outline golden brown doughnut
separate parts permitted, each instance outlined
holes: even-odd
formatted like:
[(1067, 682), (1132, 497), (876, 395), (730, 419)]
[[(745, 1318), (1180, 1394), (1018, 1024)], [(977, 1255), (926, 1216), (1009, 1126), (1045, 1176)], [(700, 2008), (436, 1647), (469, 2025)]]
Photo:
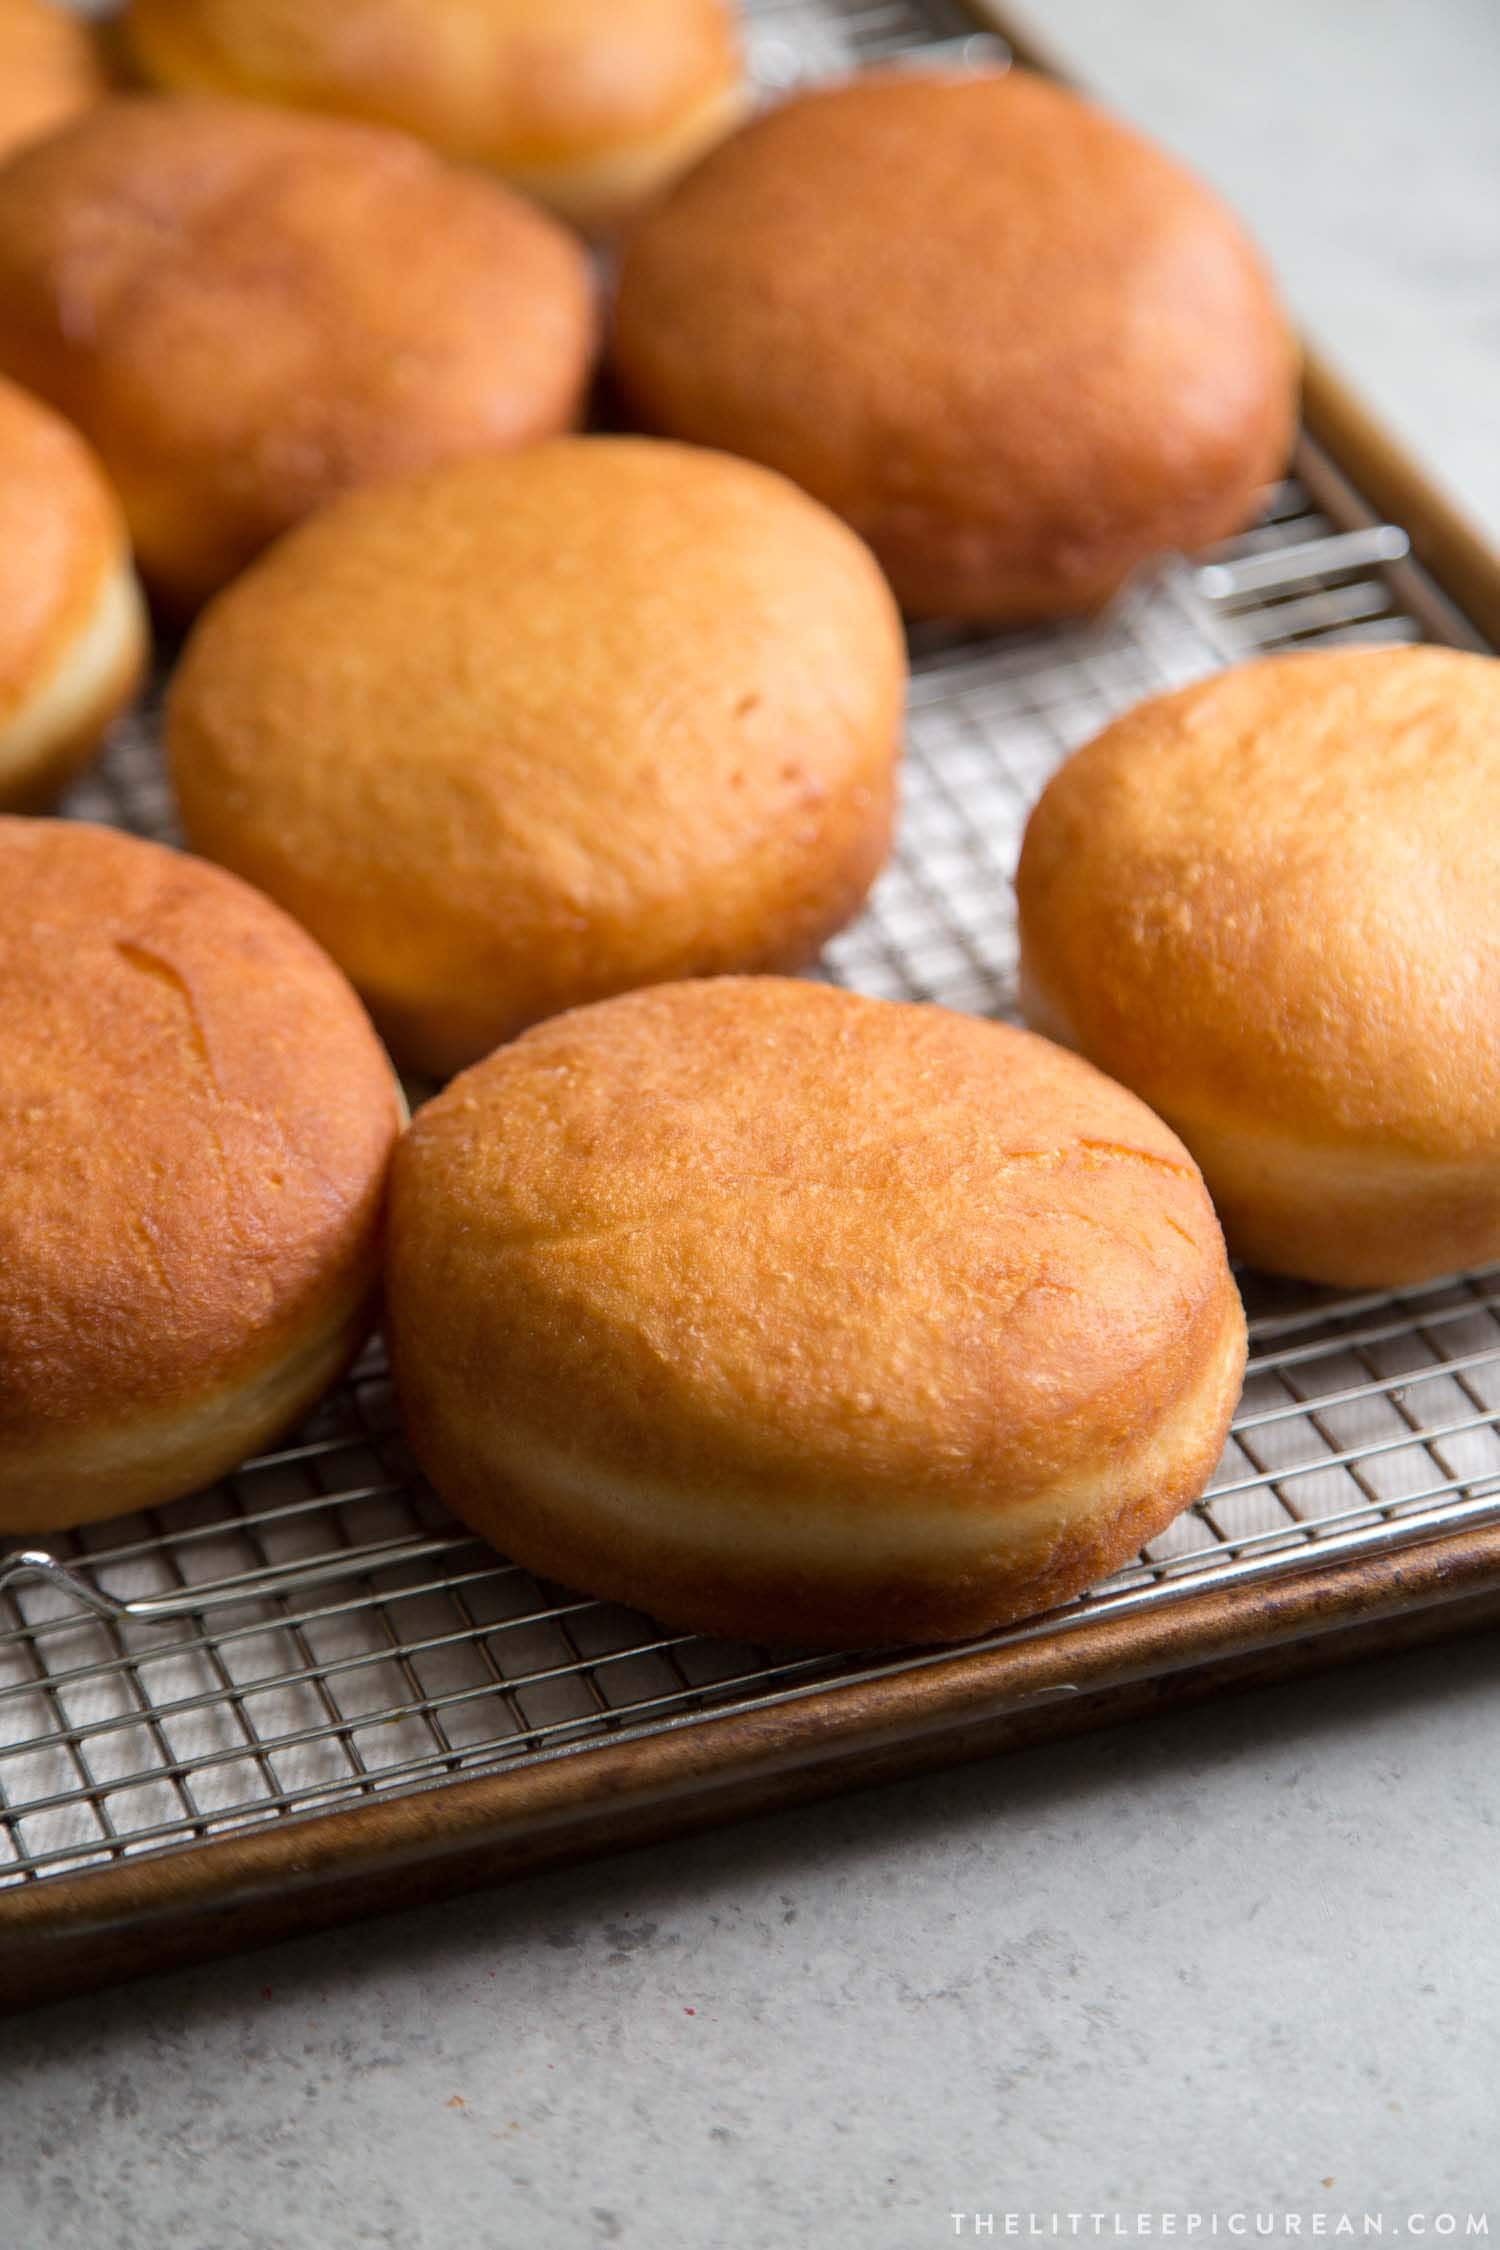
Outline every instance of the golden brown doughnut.
[(49, 133), (71, 116), (103, 97), (109, 87), (91, 28), (75, 12), (53, 0), (0, 0), (0, 160), (27, 142)]
[(406, 1427), (422, 1467), (462, 1518), (532, 1570), (685, 1626), (755, 1639), (838, 1645), (954, 1638), (1060, 1603), (1123, 1563), (1201, 1492), (1217, 1461), (1245, 1365), (1245, 1322), (1201, 1177), (1174, 1135), (1131, 1096), (1050, 1043), (988, 1021), (783, 979), (721, 979), (642, 991), (552, 1020), (465, 1074), (418, 1114), (393, 1167), (387, 1329)]
[(1362, 1287), (1414, 1282), (1500, 1256), (1500, 663), (1447, 649), (1405, 648), (1307, 653), (1259, 661), (1139, 706), (1071, 758), (1046, 788), (1027, 829), (1017, 881), (1027, 1017), (1132, 1087), (1175, 1126), (1201, 1163), (1233, 1248), (1253, 1263), (1312, 1280)]
[(0, 378), (0, 810), (29, 810), (48, 802), (92, 752), (106, 726), (133, 695), (144, 671), (150, 638), (118, 505), (89, 449), (71, 428), (35, 399)]
[(572, 439), (346, 499), (281, 544), (201, 619), (174, 684), (167, 718), (170, 760), (189, 839), (275, 897), (319, 938), (361, 989), (396, 1052), (414, 1067), (444, 1074), (549, 1013), (641, 983), (721, 970), (802, 966), (857, 909), (888, 850), (905, 665), (897, 614), (873, 561), (844, 526), (772, 473), (740, 461), (645, 439)]
[(140, 97), (108, 101), (14, 160), (0, 176), (0, 367), (58, 405), (92, 440), (119, 489), (145, 577), (171, 605), (190, 606), (232, 576), (275, 535), (345, 488), (469, 454), (506, 450), (566, 427), (578, 410), (591, 352), (591, 287), (582, 249), (556, 224), (496, 183), (442, 162), (400, 133), (212, 98)]
[(366, 1018), (341, 976), (305, 935), (273, 906), (220, 870), (109, 828), (0, 817), (0, 1522), (5, 1531), (47, 1530), (166, 1500), (211, 1480), (295, 1421), (347, 1365), (370, 1325), (377, 1289), (384, 1176), (400, 1118), (398, 1088)]
[(908, 611), (1015, 624), (1100, 605), (1137, 566), (1168, 549), (1194, 549), (1239, 529), (1285, 461), (1295, 422), (1293, 341), (1260, 259), (1231, 214), (1174, 160), (1075, 95), (1021, 70), (1002, 74), (890, 73), (793, 97), (729, 138), (649, 211), (626, 243), (614, 331), (614, 364), (627, 399), (649, 426), (766, 461), (833, 507), (868, 540)]
[(457, 159), (488, 165), (580, 225), (607, 225), (680, 170), (728, 128), (743, 106), (738, 46), (727, 0), (345, 0), (336, 7), (309, 7), (304, 0), (130, 0), (123, 25), (129, 49), (146, 75), (169, 90), (236, 94), (403, 127)]

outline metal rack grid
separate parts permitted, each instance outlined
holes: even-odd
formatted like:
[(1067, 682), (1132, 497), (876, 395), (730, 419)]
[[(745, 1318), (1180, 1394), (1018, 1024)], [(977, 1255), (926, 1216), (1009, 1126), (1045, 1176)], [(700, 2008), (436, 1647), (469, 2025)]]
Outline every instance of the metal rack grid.
[(946, 61), (985, 48), (1005, 52), (1003, 40), (976, 30), (974, 14), (959, 0), (747, 0), (741, 0), (750, 77), (762, 88), (776, 91), (856, 67), (868, 67), (909, 55), (913, 49), (953, 49)]
[[(49, 1549), (68, 1574), (0, 1570), (0, 1884), (20, 1885), (309, 1811), (744, 1711), (875, 1673), (916, 1670), (935, 1656), (814, 1657), (708, 1642), (546, 1584), (499, 1558), (455, 1524), (411, 1469), (377, 1347), (294, 1440), (193, 1499), (55, 1539)], [(1172, 565), (1093, 622), (997, 639), (924, 629), (915, 637), (904, 817), (897, 855), (862, 919), (829, 950), (824, 973), (872, 992), (1010, 1015), (1015, 962), (1010, 880), (1026, 810), (1057, 761), (1122, 706), (1257, 649), (1418, 636), (1447, 628), (1392, 527), (1370, 524), (1306, 446), (1301, 477), (1280, 489), (1262, 526), (1198, 567)], [(1049, 1637), (1211, 1586), (1263, 1584), (1311, 1563), (1376, 1551), (1500, 1514), (1500, 1269), (1419, 1289), (1346, 1298), (1248, 1277), (1253, 1353), (1244, 1398), (1211, 1490), (1131, 1567), (1069, 1608), (976, 1645)], [(895, 0), (838, 8), (819, 0), (761, 0), (751, 36), (785, 41), (826, 69), (948, 32), (941, 10)], [(100, 768), (69, 800), (70, 813), (173, 836), (150, 705), (120, 727)]]

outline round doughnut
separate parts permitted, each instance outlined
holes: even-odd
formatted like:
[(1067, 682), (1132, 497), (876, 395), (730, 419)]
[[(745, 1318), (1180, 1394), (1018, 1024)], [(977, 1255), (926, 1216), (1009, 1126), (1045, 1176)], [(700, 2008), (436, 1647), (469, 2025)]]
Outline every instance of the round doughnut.
[(1027, 1018), (1133, 1088), (1175, 1126), (1202, 1166), (1233, 1249), (1254, 1264), (1310, 1280), (1359, 1287), (1416, 1282), (1500, 1255), (1500, 662), (1436, 647), (1309, 652), (1253, 663), (1139, 706), (1074, 755), (1049, 784), (1029, 821), (1017, 877)]
[(118, 505), (89, 449), (70, 427), (29, 395), (0, 378), (0, 810), (31, 810), (53, 798), (93, 750), (106, 726), (135, 693), (147, 661), (149, 633)]
[(348, 1364), (371, 1323), (377, 1293), (384, 1177), (400, 1121), (399, 1090), (365, 1016), (338, 971), (279, 910), (221, 871), (121, 832), (76, 823), (0, 818), (0, 1496), (0, 1530), (49, 1530), (168, 1500), (210, 1481), (294, 1423)]
[(1013, 625), (1098, 606), (1150, 557), (1223, 539), (1254, 515), (1260, 490), (1280, 473), (1294, 432), (1294, 344), (1260, 259), (1232, 215), (1175, 161), (1073, 94), (1018, 69), (1005, 74), (888, 73), (796, 96), (731, 136), (648, 211), (625, 245), (613, 339), (615, 369), (627, 400), (647, 426), (768, 462), (836, 509), (869, 541), (907, 611)]
[(592, 289), (581, 245), (502, 185), (440, 160), (401, 133), (214, 98), (137, 96), (104, 103), (14, 160), (0, 175), (0, 367), (57, 405), (92, 440), (120, 492), (144, 575), (167, 605), (187, 609), (234, 575), (270, 539), (344, 489), (468, 454), (502, 451), (566, 428), (580, 406), (592, 345)]
[(387, 1326), (404, 1420), (420, 1464), (460, 1517), (530, 1569), (684, 1626), (758, 1640), (844, 1645), (956, 1638), (1060, 1603), (1122, 1564), (1199, 1495), (1217, 1462), (1243, 1374), (1246, 1326), (1199, 1172), (1171, 1132), (1129, 1094), (1045, 1040), (983, 1020), (775, 978), (686, 983), (628, 995), (552, 1020), (463, 1075), (418, 1115), (393, 1167)]
[(29, 141), (48, 133), (77, 112), (103, 97), (109, 87), (92, 30), (73, 10), (52, 0), (0, 0), (0, 160)]
[(342, 0), (337, 8), (309, 8), (303, 0), (130, 0), (123, 26), (129, 48), (144, 74), (169, 90), (232, 93), (406, 128), (454, 158), (490, 166), (579, 225), (606, 226), (688, 164), (726, 130), (744, 107), (738, 45), (727, 0), (513, 0)]
[(190, 841), (276, 898), (317, 936), (361, 990), (396, 1053), (415, 1069), (445, 1075), (547, 1014), (642, 983), (727, 970), (802, 966), (858, 908), (889, 847), (906, 662), (896, 612), (875, 564), (849, 530), (779, 478), (746, 462), (645, 439), (580, 437), (348, 498), (282, 543), (200, 620), (171, 691), (167, 729), (171, 767)]

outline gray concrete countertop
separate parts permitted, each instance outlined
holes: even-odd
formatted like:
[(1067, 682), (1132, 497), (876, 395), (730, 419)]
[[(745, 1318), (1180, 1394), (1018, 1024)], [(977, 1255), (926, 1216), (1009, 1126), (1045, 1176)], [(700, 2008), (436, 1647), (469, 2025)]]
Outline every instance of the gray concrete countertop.
[[(563, 2250), (600, 2243), (688, 2250), (915, 2250), (956, 2240), (953, 2212), (1060, 2229), (1031, 2240), (1134, 2239), (1175, 2215), (1179, 2241), (1230, 2243), (1274, 2214), (1296, 2216), (1303, 2236), (1378, 2216), (1386, 2240), (1463, 2239), (1471, 2211), (1500, 2235), (1499, 1647), (1485, 1639), (1217, 1705), (1155, 1725), (1037, 1751), (138, 1986), (1, 2027), (0, 2250), (343, 2250)], [(1102, 89), (1217, 178), (1252, 217), (1314, 329), (1481, 517), (1500, 527), (1500, 14), (1493, 1), (1047, 0), (1048, 27)]]

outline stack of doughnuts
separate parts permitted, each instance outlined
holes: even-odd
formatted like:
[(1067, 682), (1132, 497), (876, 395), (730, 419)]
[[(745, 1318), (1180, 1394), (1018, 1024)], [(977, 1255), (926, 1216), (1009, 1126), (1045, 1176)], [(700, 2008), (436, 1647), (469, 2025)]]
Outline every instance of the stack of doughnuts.
[[(416, 1459), (458, 1514), (529, 1568), (691, 1628), (830, 1646), (958, 1638), (1063, 1603), (1127, 1560), (1205, 1489), (1239, 1395), (1247, 1338), (1225, 1249), (1324, 1282), (1397, 1283), (1500, 1253), (1499, 666), (1441, 650), (1358, 651), (1248, 666), (1130, 713), (1067, 764), (1035, 808), (1017, 877), (1029, 1031), (795, 979), (867, 898), (893, 838), (906, 667), (900, 613), (1017, 626), (1098, 609), (1154, 558), (1236, 532), (1284, 463), (1295, 426), (1296, 347), (1264, 266), (1229, 212), (1167, 156), (1079, 98), (1026, 73), (895, 71), (793, 97), (738, 128), (738, 47), (720, 0), (440, 0), (305, 10), (282, 0), (130, 0), (122, 45), (150, 90), (119, 95), (58, 65), (0, 176), (0, 1529), (29, 1533), (174, 1499), (276, 1438), (342, 1373), (380, 1311)], [(166, 699), (169, 770), (192, 856), (81, 823), (20, 818), (58, 794), (137, 687), (147, 644), (135, 569), (184, 646)], [(634, 433), (579, 435), (599, 327), (589, 253), (568, 225), (624, 228), (609, 374)], [(40, 1), (0, 0), (0, 54), (71, 50)], [(389, 1057), (436, 1090), (409, 1126)]]

